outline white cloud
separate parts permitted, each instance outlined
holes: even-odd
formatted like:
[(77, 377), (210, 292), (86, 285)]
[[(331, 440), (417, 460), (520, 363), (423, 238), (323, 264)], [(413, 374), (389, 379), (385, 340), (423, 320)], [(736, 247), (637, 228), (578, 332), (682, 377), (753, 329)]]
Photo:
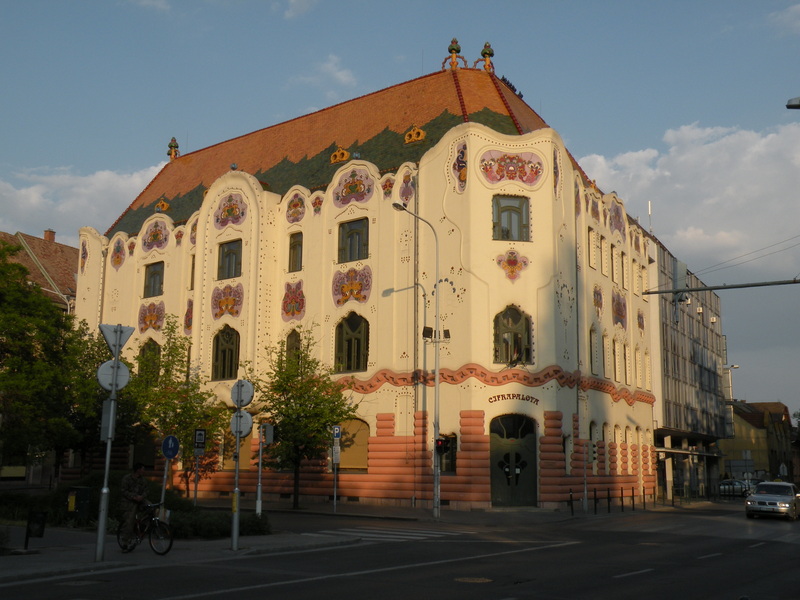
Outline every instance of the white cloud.
[(143, 7), (148, 8), (152, 8), (166, 12), (170, 10), (171, 6), (170, 5), (169, 0), (128, 0), (133, 4)]
[(770, 13), (769, 18), (776, 27), (780, 30), (793, 35), (800, 35), (800, 4), (795, 4), (781, 11)]
[(329, 54), (324, 61), (314, 64), (312, 72), (294, 76), (289, 80), (287, 88), (295, 85), (316, 87), (322, 90), (323, 97), (329, 102), (334, 102), (341, 98), (340, 89), (354, 87), (357, 83), (357, 79), (351, 70), (343, 67), (340, 56)]
[(289, 0), (288, 5), (284, 13), (284, 17), (287, 19), (291, 19), (302, 15), (310, 11), (318, 2), (318, 0)]
[[(592, 155), (577, 160), (603, 191), (616, 191), (631, 215), (638, 218), (642, 226), (649, 229), (648, 202), (652, 203), (652, 228), (654, 235), (708, 285), (765, 283), (791, 280), (800, 274), (800, 142), (800, 124), (792, 124), (761, 132), (730, 128), (705, 128), (693, 123), (665, 133), (666, 150), (647, 149), (611, 157)], [(800, 401), (788, 375), (796, 369), (800, 346), (800, 331), (795, 324), (797, 285), (785, 285), (716, 290), (722, 304), (722, 320), (727, 342), (729, 362), (743, 365), (735, 375), (734, 397), (751, 401), (783, 401), (793, 412), (800, 409)]]
[(317, 70), (337, 83), (344, 86), (350, 86), (355, 85), (356, 79), (351, 70), (341, 67), (341, 59), (337, 56), (330, 54), (326, 59), (324, 63), (317, 65)]
[(68, 169), (46, 170), (42, 169), (15, 174), (21, 185), (16, 186), (6, 181), (0, 181), (0, 230), (8, 233), (23, 232), (40, 237), (47, 228), (57, 231), (57, 241), (68, 245), (77, 246), (79, 229), (84, 226), (91, 226), (103, 233), (122, 213), (162, 168), (163, 163), (134, 173), (117, 173), (110, 171), (99, 171), (86, 176), (75, 175)]
[[(629, 214), (638, 218), (643, 226), (650, 227), (648, 209), (652, 207), (652, 227), (655, 235), (677, 256), (688, 263), (693, 271), (768, 246), (777, 241), (794, 237), (800, 217), (800, 169), (799, 124), (786, 125), (769, 132), (757, 132), (731, 128), (705, 128), (693, 123), (667, 132), (663, 138), (668, 148), (665, 152), (649, 149), (608, 157), (593, 155), (582, 158), (579, 162), (589, 177), (595, 179), (603, 191), (615, 190), (626, 204)], [(759, 269), (777, 276), (793, 275), (800, 270), (800, 252), (787, 252), (785, 257), (772, 254), (758, 265)]]

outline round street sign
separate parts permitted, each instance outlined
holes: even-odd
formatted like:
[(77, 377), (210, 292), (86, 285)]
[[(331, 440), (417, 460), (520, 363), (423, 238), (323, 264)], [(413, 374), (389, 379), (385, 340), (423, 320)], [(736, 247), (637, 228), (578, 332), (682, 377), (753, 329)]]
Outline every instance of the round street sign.
[(251, 433), (253, 425), (253, 419), (249, 412), (237, 410), (232, 417), (230, 425), (232, 434), (241, 437), (245, 437)]
[(179, 449), (179, 441), (177, 437), (172, 435), (169, 435), (163, 440), (162, 445), (162, 452), (166, 459), (173, 459), (177, 456)]
[(248, 405), (252, 401), (254, 394), (254, 388), (252, 383), (247, 380), (238, 380), (234, 385), (231, 391), (232, 399), (233, 404), (238, 408), (242, 408)]
[(100, 365), (97, 372), (97, 378), (102, 388), (108, 391), (112, 391), (114, 374), (115, 369), (117, 372), (116, 390), (124, 388), (128, 383), (130, 379), (130, 372), (127, 366), (123, 363), (112, 359), (107, 361)]

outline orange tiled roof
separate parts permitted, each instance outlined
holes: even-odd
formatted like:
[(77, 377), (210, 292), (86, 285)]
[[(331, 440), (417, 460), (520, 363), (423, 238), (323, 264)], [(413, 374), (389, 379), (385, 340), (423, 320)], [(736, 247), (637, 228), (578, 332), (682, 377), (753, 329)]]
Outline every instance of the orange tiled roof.
[[(519, 134), (547, 127), (546, 123), (494, 74), (479, 69), (460, 69), (437, 72), (181, 156), (169, 162), (132, 203), (106, 234), (111, 235), (117, 231), (136, 233), (161, 199), (169, 204), (168, 214), (177, 222), (185, 221), (201, 204), (203, 191), (235, 164), (236, 168), (255, 175), (269, 189), (281, 194), (297, 183), (313, 189), (326, 185), (339, 164), (330, 165), (330, 153), (341, 147), (375, 164), (383, 171), (392, 171), (406, 161), (416, 161), (452, 127), (466, 121), (481, 122), (505, 134)], [(426, 131), (426, 139), (418, 144), (406, 145), (403, 137), (414, 125)]]
[(73, 299), (76, 294), (76, 283), (78, 260), (78, 249), (67, 245), (19, 232), (14, 235), (0, 232), (0, 240), (15, 246), (21, 246), (22, 250), (10, 258), (12, 261), (21, 264), (26, 267), (29, 272), (28, 279), (40, 287), (59, 304), (63, 304), (62, 295)]

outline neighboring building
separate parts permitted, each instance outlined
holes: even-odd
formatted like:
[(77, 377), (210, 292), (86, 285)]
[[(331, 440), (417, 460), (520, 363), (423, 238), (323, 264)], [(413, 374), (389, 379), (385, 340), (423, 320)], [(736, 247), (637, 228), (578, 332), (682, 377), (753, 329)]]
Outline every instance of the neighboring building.
[[(28, 280), (30, 284), (38, 286), (54, 303), (68, 313), (74, 311), (78, 264), (78, 249), (55, 241), (55, 231), (48, 229), (41, 238), (19, 232), (15, 234), (0, 232), (0, 242), (21, 248), (10, 260), (20, 264), (28, 270)], [(20, 479), (32, 484), (51, 483), (50, 479), (54, 460), (51, 455), (40, 461), (34, 461), (28, 469), (23, 465), (0, 465), (0, 479)]]
[[(263, 368), (267, 348), (285, 339), (292, 344), (299, 326), (314, 328), (321, 360), (352, 381), (360, 419), (343, 425), (356, 442), (342, 451), (337, 491), (349, 501), (431, 504), (435, 352), (441, 355), (439, 432), (450, 440), (450, 450), (442, 457), (441, 504), (456, 507), (559, 504), (593, 491), (643, 495), (652, 500), (656, 492), (654, 413), (661, 381), (660, 319), (657, 297), (643, 294), (658, 277), (659, 244), (626, 211), (622, 199), (599, 191), (572, 158), (560, 137), (492, 70), (491, 49), (484, 50), (483, 69), (469, 68), (453, 43), (449, 66), (438, 72), (182, 156), (173, 138), (169, 162), (105, 234), (82, 228), (77, 315), (91, 324), (120, 323), (137, 327), (125, 351), (134, 354), (148, 340), (159, 342), (166, 313), (180, 315), (193, 353), (219, 399), (230, 405), (230, 391), (246, 361)], [(330, 465), (323, 462), (304, 470), (301, 494), (328, 499), (334, 491)], [(234, 466), (223, 449), (223, 472), (201, 484), (201, 493), (230, 492)], [(291, 492), (291, 474), (264, 472), (266, 496)], [(257, 472), (244, 468), (239, 488), (253, 491)], [(427, 221), (393, 209), (398, 203)], [(244, 443), (254, 450), (258, 441), (251, 435)], [(440, 308), (440, 333), (435, 322), (437, 300)]]
[(656, 404), (656, 442), (658, 454), (658, 481), (662, 496), (704, 496), (715, 491), (723, 469), (722, 455), (717, 445), (717, 440), (732, 436), (730, 410), (726, 402), (724, 384), (729, 376), (726, 341), (722, 332), (721, 305), (718, 295), (709, 290), (703, 290), (704, 284), (658, 242), (658, 290), (690, 289), (696, 291), (658, 294), (658, 317), (660, 321), (661, 378), (656, 395), (662, 400)]
[(787, 406), (779, 402), (756, 402), (734, 401), (732, 405), (734, 418), (735, 438), (720, 441), (719, 445), (725, 457), (725, 471), (728, 476), (739, 479), (780, 479), (793, 482), (795, 473), (792, 446), (792, 430), (790, 414)]
[(39, 286), (44, 293), (66, 312), (72, 313), (74, 309), (78, 264), (78, 249), (55, 241), (56, 232), (48, 229), (41, 238), (18, 232), (12, 235), (0, 231), (0, 240), (10, 245), (22, 247), (20, 251), (10, 259), (24, 266), (29, 270), (29, 281)]

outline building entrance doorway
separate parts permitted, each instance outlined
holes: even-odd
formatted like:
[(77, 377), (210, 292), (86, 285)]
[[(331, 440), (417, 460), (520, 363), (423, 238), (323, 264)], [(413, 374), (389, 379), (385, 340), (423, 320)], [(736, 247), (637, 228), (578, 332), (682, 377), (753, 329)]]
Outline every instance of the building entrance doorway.
[(530, 418), (516, 413), (497, 417), (490, 422), (490, 461), (492, 506), (530, 506), (536, 504), (537, 496), (536, 423)]

